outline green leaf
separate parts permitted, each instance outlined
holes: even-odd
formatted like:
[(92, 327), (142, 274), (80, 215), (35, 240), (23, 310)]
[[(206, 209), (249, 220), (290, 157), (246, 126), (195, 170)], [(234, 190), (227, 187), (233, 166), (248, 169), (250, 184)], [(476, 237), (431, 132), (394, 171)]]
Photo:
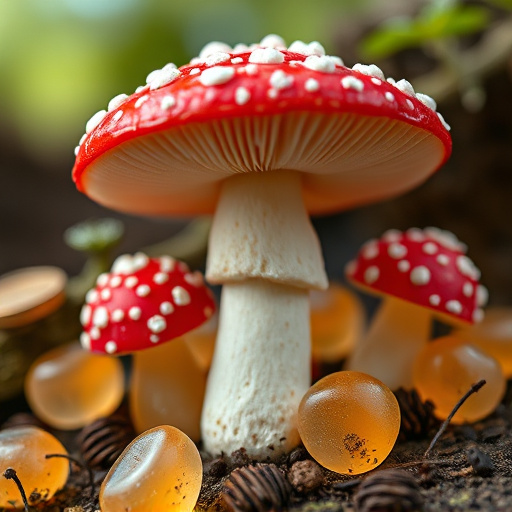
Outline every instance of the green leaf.
[(485, 28), (489, 22), (490, 16), (488, 11), (485, 7), (457, 5), (424, 9), (417, 18), (393, 20), (383, 25), (363, 40), (360, 48), (365, 58), (374, 59), (386, 57), (405, 49), (421, 46), (431, 41), (454, 37), (458, 37), (474, 33)]

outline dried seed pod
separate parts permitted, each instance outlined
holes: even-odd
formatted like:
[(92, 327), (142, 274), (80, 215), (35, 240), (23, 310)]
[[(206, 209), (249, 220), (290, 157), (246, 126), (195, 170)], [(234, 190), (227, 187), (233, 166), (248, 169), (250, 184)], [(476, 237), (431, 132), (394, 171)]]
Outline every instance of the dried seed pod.
[(399, 437), (401, 441), (416, 439), (425, 438), (433, 427), (439, 422), (433, 414), (434, 408), (434, 404), (430, 401), (423, 401), (415, 389), (407, 390), (400, 388), (394, 392), (400, 407), (401, 417), (401, 423)]
[(286, 510), (291, 491), (291, 486), (280, 469), (274, 464), (257, 464), (234, 470), (226, 481), (222, 491), (222, 500), (226, 509), (234, 512), (257, 511), (261, 512), (270, 510), (275, 511)]
[(310, 459), (295, 462), (291, 467), (288, 474), (288, 480), (299, 493), (307, 493), (312, 491), (319, 487), (324, 482), (324, 475), (322, 470), (318, 464)]
[(409, 473), (403, 470), (395, 469), (389, 469), (376, 472), (364, 479), (354, 497), (355, 504), (357, 512), (421, 512), (423, 509), (423, 499), (418, 485), (414, 477)]
[(24, 426), (35, 426), (46, 430), (47, 428), (44, 423), (40, 421), (37, 417), (30, 413), (26, 412), (20, 412), (12, 415), (0, 426), (0, 430), (8, 428)]
[(79, 444), (81, 453), (84, 460), (91, 468), (100, 469), (109, 469), (127, 445), (134, 439), (135, 435), (132, 424), (126, 417), (119, 415), (114, 415), (104, 418), (100, 418), (82, 429), (77, 439)]

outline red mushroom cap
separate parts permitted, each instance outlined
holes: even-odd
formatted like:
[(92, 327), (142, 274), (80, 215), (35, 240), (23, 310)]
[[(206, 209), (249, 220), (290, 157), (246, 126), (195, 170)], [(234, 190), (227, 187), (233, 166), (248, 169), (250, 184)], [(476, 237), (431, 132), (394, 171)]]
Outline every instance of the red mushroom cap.
[(449, 128), (436, 110), (435, 101), (425, 95), (416, 94), (408, 81), (387, 79), (377, 66), (356, 64), (352, 69), (345, 66), (339, 57), (327, 56), (319, 43), (294, 43), (288, 48), (274, 35), (251, 47), (239, 46), (233, 49), (225, 45), (208, 46), (193, 62), (178, 69), (173, 63), (149, 74), (146, 85), (130, 96), (118, 95), (89, 121), (86, 134), (77, 148), (73, 177), (79, 190), (98, 202), (114, 209), (145, 214), (200, 214), (214, 212), (220, 182), (232, 175), (250, 172), (293, 170), (304, 173), (304, 202), (310, 213), (327, 213), (396, 195), (421, 183), (447, 160), (451, 151)]
[(201, 272), (191, 272), (186, 264), (177, 261), (170, 257), (148, 258), (144, 253), (120, 256), (115, 262), (110, 273), (101, 274), (97, 280), (97, 286), (88, 292), (81, 314), (81, 320), (84, 330), (81, 336), (81, 342), (84, 347), (94, 352), (123, 354), (145, 349), (178, 337), (199, 326), (210, 318), (215, 310), (215, 304), (211, 291), (205, 286)]
[(347, 276), (351, 281), (367, 290), (382, 294), (387, 294), (430, 309), (446, 317), (471, 323), (482, 320), (483, 313), (480, 307), (484, 306), (487, 300), (487, 291), (479, 282), (480, 272), (466, 254), (466, 247), (452, 233), (434, 228), (419, 229), (413, 228), (403, 233), (396, 230), (390, 230), (383, 235), (380, 240), (371, 240), (362, 247), (356, 259), (349, 263), (346, 270)]

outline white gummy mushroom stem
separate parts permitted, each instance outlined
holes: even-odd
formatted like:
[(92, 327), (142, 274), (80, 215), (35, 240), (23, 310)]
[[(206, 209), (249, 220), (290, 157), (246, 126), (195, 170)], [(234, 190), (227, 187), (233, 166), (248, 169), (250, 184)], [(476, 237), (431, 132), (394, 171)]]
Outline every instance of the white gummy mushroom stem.
[(224, 453), (229, 456), (232, 452), (243, 447), (251, 458), (261, 460), (276, 458), (294, 448), (299, 442), (297, 427), (297, 411), (300, 400), (310, 386), (310, 349), (309, 294), (307, 289), (273, 283), (259, 279), (254, 279), (243, 282), (223, 285), (218, 336), (214, 356), (209, 376), (202, 417), (202, 437), (205, 450), (213, 454)]
[(432, 313), (427, 309), (399, 299), (388, 296), (383, 301), (375, 315), (367, 334), (356, 346), (353, 353), (348, 362), (345, 369), (367, 373), (380, 380), (391, 389), (395, 390), (401, 387), (408, 389), (412, 388), (412, 366), (415, 359), (427, 342), (431, 334), (432, 318)]
[(299, 442), (296, 423), (297, 408), (301, 398), (310, 386), (310, 355), (309, 288), (326, 288), (327, 281), (319, 242), (303, 204), (299, 173), (279, 172), (239, 176), (228, 179), (223, 186), (212, 226), (207, 268), (207, 280), (223, 284), (216, 348), (209, 376), (202, 418), (202, 438), (206, 450), (215, 454), (224, 453), (229, 454), (243, 446), (254, 459), (274, 458), (296, 446)]

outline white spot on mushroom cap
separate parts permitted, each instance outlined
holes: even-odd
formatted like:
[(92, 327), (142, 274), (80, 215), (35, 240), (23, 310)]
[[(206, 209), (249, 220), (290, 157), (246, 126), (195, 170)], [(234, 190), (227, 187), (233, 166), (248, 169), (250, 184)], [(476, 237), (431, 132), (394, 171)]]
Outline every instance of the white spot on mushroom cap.
[(175, 304), (179, 306), (183, 306), (188, 305), (191, 301), (190, 295), (189, 294), (187, 290), (180, 286), (177, 286), (172, 289), (172, 296)]
[(478, 280), (480, 277), (480, 271), (468, 257), (464, 255), (459, 255), (456, 260), (456, 265), (458, 269), (462, 274), (475, 280)]
[(420, 242), (424, 240), (425, 236), (422, 230), (418, 228), (409, 228), (405, 233), (406, 237), (413, 241)]
[(293, 83), (293, 77), (287, 74), (282, 70), (277, 70), (272, 73), (270, 80), (270, 84), (273, 88), (277, 90), (284, 89), (290, 87)]
[(141, 252), (139, 252), (134, 255), (125, 254), (118, 257), (114, 262), (112, 266), (112, 273), (124, 275), (134, 274), (135, 272), (144, 268), (148, 265), (149, 261), (148, 256)]
[(415, 97), (415, 92), (413, 87), (411, 83), (404, 79), (402, 79), (393, 84), (396, 88), (408, 95)]
[(116, 352), (117, 350), (117, 346), (116, 342), (112, 341), (108, 341), (105, 345), (105, 350), (108, 354), (112, 354)]
[(112, 293), (110, 289), (106, 288), (105, 288), (101, 290), (100, 295), (101, 299), (105, 301), (109, 301), (112, 296)]
[(450, 300), (445, 303), (446, 310), (454, 314), (461, 314), (463, 310), (462, 304), (459, 301), (455, 300)]
[(85, 326), (90, 322), (91, 318), (92, 310), (91, 306), (90, 306), (86, 304), (82, 308), (80, 314), (80, 321), (82, 326)]
[(101, 336), (101, 332), (99, 328), (95, 326), (90, 329), (89, 330), (89, 334), (91, 339), (94, 340), (98, 340)]
[(388, 250), (387, 251), (390, 257), (391, 257), (395, 259), (401, 259), (406, 256), (408, 251), (406, 246), (397, 242), (393, 242), (388, 246)]
[(146, 81), (149, 86), (150, 90), (155, 90), (160, 88), (168, 84), (177, 78), (181, 75), (181, 71), (177, 69), (176, 64), (170, 63), (165, 65), (162, 69), (151, 72), (147, 77)]
[(486, 287), (482, 285), (478, 285), (477, 288), (477, 296), (476, 294), (477, 302), (478, 307), (482, 307), (486, 305), (488, 301), (489, 297), (489, 293)]
[(201, 50), (199, 54), (199, 59), (204, 60), (209, 56), (214, 53), (221, 52), (230, 53), (232, 49), (228, 44), (221, 42), (217, 41), (213, 41), (205, 45)]
[(138, 283), (139, 282), (137, 277), (133, 276), (129, 276), (125, 281), (125, 287), (130, 288), (134, 288)]
[(243, 63), (243, 58), (239, 57), (236, 57), (231, 59), (231, 63), (234, 64), (234, 65)]
[(160, 315), (155, 315), (151, 317), (147, 320), (147, 325), (149, 329), (152, 333), (159, 333), (165, 330), (167, 326), (167, 325), (166, 321), (164, 317)]
[(389, 229), (385, 231), (381, 237), (382, 240), (389, 243), (395, 242), (399, 242), (402, 238), (402, 234), (399, 230), (395, 229)]
[(168, 315), (172, 313), (174, 311), (174, 307), (171, 302), (167, 301), (165, 301), (161, 303), (159, 308), (160, 312), (164, 315)]
[(109, 281), (109, 274), (107, 273), (102, 273), (97, 277), (96, 282), (97, 285), (102, 287), (107, 285)]
[(302, 64), (309, 69), (322, 72), (331, 73), (335, 71), (337, 62), (333, 57), (329, 56), (324, 56), (312, 55), (308, 56)]
[(467, 246), (459, 240), (456, 235), (451, 232), (447, 230), (443, 230), (435, 227), (428, 227), (424, 229), (425, 235), (431, 238), (447, 249), (461, 251), (459, 252), (464, 252), (467, 250)]
[(420, 93), (416, 93), (416, 96), (419, 101), (435, 112), (437, 108), (437, 104), (433, 98), (425, 94)]
[(357, 261), (353, 260), (350, 260), (345, 266), (345, 273), (350, 276), (351, 276), (356, 273), (357, 267)]
[(441, 302), (441, 298), (440, 296), (436, 294), (433, 294), (429, 296), (429, 303), (433, 306), (439, 306), (439, 305)]
[(94, 303), (92, 302), (97, 302), (99, 298), (99, 294), (95, 289), (91, 289), (86, 293), (85, 300), (87, 304)]
[(117, 108), (128, 99), (129, 95), (122, 93), (120, 94), (119, 94), (114, 97), (109, 101), (107, 109), (108, 111), (109, 112), (116, 109)]
[(474, 291), (474, 286), (469, 282), (465, 282), (462, 289), (463, 293), (466, 297), (470, 297), (473, 295)]
[(193, 286), (198, 287), (202, 286), (204, 282), (203, 276), (200, 271), (196, 271), (192, 273), (188, 273), (184, 275), (184, 279), (185, 281)]
[(135, 294), (140, 297), (145, 297), (149, 295), (151, 291), (150, 287), (148, 285), (144, 284), (138, 286), (135, 291)]
[(101, 306), (95, 309), (92, 316), (92, 324), (96, 327), (100, 328), (104, 328), (108, 325), (109, 317), (108, 311), (105, 307)]
[(235, 100), (236, 104), (241, 105), (243, 105), (247, 103), (250, 99), (251, 95), (248, 89), (244, 87), (238, 87), (235, 91)]
[(422, 286), (428, 284), (431, 279), (431, 271), (425, 266), (421, 265), (412, 269), (410, 275), (410, 279), (412, 283), (418, 286)]
[(157, 284), (163, 284), (168, 281), (169, 277), (169, 276), (167, 273), (163, 272), (157, 272), (153, 277), (153, 281)]
[(149, 96), (147, 95), (143, 95), (136, 100), (135, 105), (134, 103), (135, 108), (138, 108), (144, 104), (149, 98)]
[(235, 69), (231, 67), (221, 66), (216, 66), (203, 70), (198, 80), (205, 86), (220, 85), (226, 83), (232, 79), (235, 73)]
[(123, 310), (121, 309), (116, 309), (112, 312), (111, 317), (112, 321), (115, 322), (120, 322), (124, 320), (125, 316), (125, 314)]
[(288, 49), (291, 52), (298, 53), (303, 55), (308, 56), (314, 55), (321, 56), (325, 55), (325, 49), (318, 41), (314, 41), (307, 44), (304, 42), (299, 40), (295, 40), (297, 41), (292, 42)]
[(385, 76), (381, 69), (377, 66), (373, 64), (368, 65), (357, 63), (352, 68), (353, 70), (361, 73), (365, 75), (377, 78), (383, 81), (385, 80)]
[(225, 62), (231, 59), (231, 57), (229, 53), (221, 52), (215, 52), (211, 54), (204, 60), (205, 65), (212, 66)]
[(160, 267), (161, 271), (166, 272), (170, 272), (174, 269), (176, 262), (176, 260), (170, 256), (161, 256), (159, 259)]
[(313, 78), (308, 78), (310, 79), (307, 79), (304, 85), (305, 89), (309, 92), (314, 92), (318, 90), (319, 90), (320, 86), (318, 81), (317, 80)]
[(266, 36), (260, 41), (260, 46), (270, 48), (279, 49), (286, 49), (286, 44), (283, 38), (275, 34), (270, 34)]
[(449, 256), (445, 254), (439, 254), (436, 258), (436, 260), (439, 264), (443, 266), (447, 266), (449, 264), (450, 260)]
[(249, 75), (256, 75), (258, 71), (258, 69), (257, 65), (253, 63), (254, 64), (248, 64), (245, 68), (246, 73)]
[(160, 341), (160, 337), (154, 334), (150, 335), (150, 341), (153, 343), (158, 343)]
[(414, 109), (414, 105), (412, 101), (411, 100), (407, 98), (406, 101), (406, 103), (409, 109), (412, 110)]
[(480, 308), (478, 308), (474, 310), (472, 317), (474, 322), (478, 323), (481, 322), (484, 318), (484, 311)]
[(451, 129), (450, 125), (445, 121), (443, 116), (439, 113), (437, 113), (437, 115), (444, 128), (448, 131), (452, 130)]
[(422, 250), (425, 254), (432, 255), (436, 254), (438, 251), (438, 245), (433, 242), (427, 242), (422, 245)]
[(167, 110), (175, 106), (176, 104), (176, 100), (174, 96), (170, 95), (167, 95), (162, 98), (161, 103), (160, 105), (163, 110)]
[(341, 84), (343, 88), (347, 89), (351, 89), (355, 90), (359, 92), (363, 91), (364, 87), (364, 83), (359, 79), (355, 77), (351, 76), (346, 76), (341, 79)]
[(106, 110), (101, 110), (97, 112), (87, 121), (86, 126), (86, 134), (88, 134), (96, 128), (101, 122), (104, 118), (106, 116), (107, 112)]
[(361, 250), (361, 254), (364, 259), (372, 259), (378, 256), (379, 252), (379, 248), (378, 241), (373, 239), (368, 241), (362, 246)]
[(82, 332), (79, 339), (80, 339), (81, 346), (86, 350), (90, 350), (91, 346), (91, 340), (90, 336), (86, 332)]
[(189, 73), (189, 75), (193, 75), (198, 74), (202, 71), (201, 70), (200, 68), (193, 68)]
[(408, 272), (411, 266), (409, 261), (405, 260), (402, 260), (398, 262), (397, 267), (400, 272)]
[(129, 318), (136, 321), (140, 319), (142, 312), (141, 308), (136, 306), (134, 306), (129, 309), (128, 314)]
[(378, 279), (380, 275), (380, 271), (378, 267), (376, 266), (370, 266), (365, 270), (364, 275), (364, 280), (367, 284), (371, 284), (378, 280)]
[(257, 48), (250, 54), (249, 61), (250, 63), (265, 64), (276, 63), (280, 63), (284, 62), (284, 54), (278, 50), (271, 48)]
[(384, 95), (387, 101), (392, 102), (395, 100), (395, 96), (391, 93), (392, 92), (386, 91)]

